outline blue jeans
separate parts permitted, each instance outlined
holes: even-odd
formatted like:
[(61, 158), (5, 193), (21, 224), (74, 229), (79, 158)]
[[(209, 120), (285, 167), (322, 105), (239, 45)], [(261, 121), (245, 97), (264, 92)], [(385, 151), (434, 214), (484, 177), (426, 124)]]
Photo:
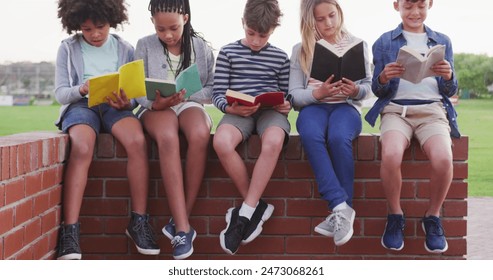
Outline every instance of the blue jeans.
[(330, 209), (344, 202), (352, 206), (354, 176), (354, 165), (352, 143), (355, 138), (360, 134), (362, 127), (361, 117), (358, 111), (351, 105), (346, 103), (340, 104), (315, 104), (304, 107), (300, 112), (296, 123), (298, 132), (300, 135), (303, 147), (315, 175), (319, 192), (323, 199), (327, 201)]

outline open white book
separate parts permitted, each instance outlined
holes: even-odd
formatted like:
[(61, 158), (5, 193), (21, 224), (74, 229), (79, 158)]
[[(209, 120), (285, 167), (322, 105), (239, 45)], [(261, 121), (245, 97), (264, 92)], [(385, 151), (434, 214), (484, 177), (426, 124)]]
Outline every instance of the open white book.
[(424, 78), (433, 76), (437, 75), (430, 69), (434, 64), (445, 59), (445, 45), (436, 45), (428, 50), (428, 52), (424, 55), (411, 48), (407, 46), (403, 46), (399, 51), (396, 61), (405, 67), (405, 71), (401, 78), (413, 83), (417, 83), (421, 82)]

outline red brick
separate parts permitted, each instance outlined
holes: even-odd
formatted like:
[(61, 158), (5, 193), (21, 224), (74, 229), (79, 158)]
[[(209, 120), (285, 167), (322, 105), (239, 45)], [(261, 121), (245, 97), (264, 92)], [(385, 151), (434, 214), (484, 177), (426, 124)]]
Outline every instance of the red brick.
[(355, 165), (355, 178), (360, 179), (364, 178), (365, 179), (380, 179), (380, 164), (376, 162), (356, 162)]
[(58, 227), (58, 224), (57, 215), (56, 211), (52, 210), (41, 216), (41, 221), (42, 233), (45, 234), (57, 227)]
[(22, 202), (16, 205), (15, 208), (15, 213), (14, 218), (15, 216), (14, 226), (18, 226), (25, 222), (29, 220), (33, 217), (33, 202), (31, 199), (27, 199)]
[(124, 216), (128, 215), (129, 211), (129, 204), (130, 198), (123, 199), (84, 199), (81, 209), (81, 215), (98, 216)]
[(18, 146), (11, 146), (9, 150), (10, 154), (9, 157), (10, 161), (9, 166), (10, 164), (9, 172), (10, 170), (9, 178), (13, 178), (17, 177), (19, 173), (18, 174), (17, 160)]
[(123, 234), (119, 236), (114, 235), (109, 237), (97, 236), (96, 237), (90, 236), (85, 236), (80, 239), (81, 250), (86, 253), (96, 253), (100, 254), (102, 253), (106, 254), (123, 253), (128, 253), (128, 246), (132, 245), (135, 250), (135, 247), (132, 242)]
[(262, 235), (310, 235), (312, 228), (310, 219), (304, 217), (302, 218), (281, 218), (271, 217), (263, 226)]
[(0, 180), (4, 181), (10, 179), (10, 147), (0, 147), (0, 157), (1, 155), (0, 162), (0, 169), (1, 167), (0, 174)]
[(289, 141), (287, 145), (283, 154), (285, 160), (300, 160), (302, 155), (302, 148), (301, 141), (299, 137), (290, 137)]
[(26, 174), (25, 162), (26, 154), (26, 145), (24, 144), (20, 145), (19, 145), (17, 149), (17, 160), (16, 164), (17, 164), (18, 175), (22, 175)]
[(0, 224), (0, 236), (14, 228), (14, 209), (12, 208), (0, 208), (0, 221), (2, 221)]
[(51, 166), (55, 161), (54, 156), (54, 140), (52, 139), (46, 139), (42, 140), (42, 166), (47, 167), (47, 166)]
[(46, 189), (54, 186), (58, 183), (57, 180), (57, 171), (58, 171), (57, 167), (51, 167), (43, 171), (42, 180), (42, 185), (43, 189)]
[(100, 179), (88, 179), (85, 190), (84, 191), (84, 197), (102, 197), (103, 195), (103, 187), (104, 181)]
[(262, 196), (263, 197), (273, 197), (296, 198), (310, 198), (313, 194), (312, 190), (313, 188), (311, 182), (306, 180), (300, 181), (284, 181), (271, 180), (268, 184)]
[(467, 136), (463, 136), (459, 139), (455, 138), (453, 140), (453, 159), (457, 161), (465, 161), (468, 159), (469, 151), (469, 139)]
[(5, 259), (4, 254), (4, 249), (3, 251), (4, 243), (4, 238), (2, 237), (0, 237), (0, 260), (4, 260)]
[(229, 179), (218, 179), (220, 180), (215, 180), (213, 184), (210, 184), (209, 189), (209, 196), (212, 197), (239, 197), (241, 196), (238, 191), (233, 182)]
[(15, 260), (33, 260), (34, 258), (33, 249), (32, 247), (28, 247), (26, 248), (25, 248), (17, 254), (15, 256)]
[(129, 197), (130, 195), (130, 188), (128, 180), (124, 179), (126, 180), (106, 180), (105, 185), (105, 193), (107, 197)]
[(449, 217), (463, 217), (467, 216), (468, 213), (467, 208), (467, 201), (464, 200), (460, 201), (456, 201), (448, 200), (450, 201), (445, 201), (443, 205), (443, 215)]
[(50, 209), (56, 207), (57, 205), (61, 205), (62, 201), (62, 186), (60, 185), (53, 188), (49, 191), (49, 204), (48, 206)]
[(12, 203), (14, 203), (24, 198), (25, 196), (25, 179), (21, 177), (20, 178), (15, 180), (16, 181), (11, 181), (5, 184), (5, 204), (8, 205)]
[(353, 205), (358, 217), (386, 217), (387, 215), (387, 203), (385, 199), (373, 200), (366, 200), (354, 199), (353, 201)]
[(29, 244), (38, 238), (42, 235), (41, 228), (41, 219), (37, 217), (28, 222), (24, 227), (25, 243)]
[(377, 138), (370, 136), (368, 137), (359, 137), (357, 140), (357, 158), (358, 160), (367, 161), (371, 161), (376, 159), (376, 150), (375, 150)]
[(328, 206), (326, 201), (322, 200), (316, 200), (299, 199), (295, 200), (287, 200), (287, 215), (290, 217), (322, 217), (327, 216), (328, 212)]
[(112, 178), (123, 178), (127, 177), (126, 173), (126, 169), (127, 165), (126, 161), (104, 161), (96, 160), (92, 162), (90, 167), (89, 172), (92, 178), (105, 178), (103, 177)]
[(33, 172), (33, 173), (26, 175), (26, 187), (25, 185), (26, 191), (26, 197), (29, 197), (34, 195), (42, 190), (42, 173), (40, 172)]
[(331, 254), (335, 253), (335, 248), (336, 248), (332, 239), (322, 236), (314, 236), (310, 237), (304, 236), (298, 237), (286, 237), (286, 253), (291, 254)]
[(43, 192), (34, 197), (33, 210), (33, 215), (38, 215), (44, 212), (49, 209), (49, 192)]
[(311, 167), (308, 162), (298, 161), (288, 161), (290, 162), (286, 162), (287, 178), (288, 179), (313, 179), (314, 177), (313, 171), (312, 171)]
[(113, 136), (110, 134), (100, 134), (98, 137), (97, 142), (96, 140), (97, 144), (96, 154), (98, 158), (113, 158), (115, 154), (114, 143), (115, 142)]
[[(107, 225), (106, 218), (99, 217), (95, 216), (90, 216), (92, 217), (80, 217), (79, 221), (80, 223), (80, 228), (81, 234), (104, 234), (105, 232), (105, 225)], [(109, 220), (113, 220), (117, 219), (119, 220), (124, 218), (116, 218), (114, 219), (107, 219)], [(123, 232), (120, 229), (119, 233)], [(125, 226), (123, 226), (123, 229), (125, 229)]]
[(193, 208), (192, 215), (203, 216), (225, 215), (226, 211), (231, 207), (233, 207), (232, 201), (225, 199), (197, 199)]
[(5, 259), (7, 259), (22, 249), (24, 244), (24, 228), (20, 228), (7, 234), (4, 238), (4, 251)]
[[(240, 254), (276, 254), (283, 253), (285, 249), (285, 242), (284, 237), (280, 236), (265, 236), (261, 235), (246, 246), (241, 246), (238, 252)], [(217, 246), (220, 248), (220, 245), (218, 241), (216, 241)]]
[(356, 238), (352, 237), (344, 246), (337, 247), (337, 252), (341, 254), (362, 255), (382, 255), (388, 252), (386, 249), (382, 247), (381, 242), (381, 237), (367, 238)]
[(49, 247), (49, 237), (47, 236), (43, 236), (41, 239), (37, 240), (35, 244), (33, 246), (33, 255), (34, 259), (42, 259), (45, 255), (49, 253), (50, 249), (54, 249)]
[(466, 162), (454, 162), (453, 166), (453, 178), (456, 179), (467, 179), (468, 177), (468, 163)]
[(6, 202), (5, 195), (5, 185), (4, 185), (0, 183), (0, 209), (5, 206), (5, 200)]

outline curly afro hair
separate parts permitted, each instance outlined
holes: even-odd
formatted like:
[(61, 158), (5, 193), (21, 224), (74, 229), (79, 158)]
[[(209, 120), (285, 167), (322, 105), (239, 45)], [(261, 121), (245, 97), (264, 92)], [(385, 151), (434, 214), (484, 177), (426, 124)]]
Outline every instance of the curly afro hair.
[(115, 28), (120, 24), (128, 21), (127, 10), (125, 0), (58, 0), (58, 18), (60, 18), (63, 27), (69, 35), (74, 31), (79, 31), (82, 23), (89, 19), (96, 23), (109, 23), (110, 27)]

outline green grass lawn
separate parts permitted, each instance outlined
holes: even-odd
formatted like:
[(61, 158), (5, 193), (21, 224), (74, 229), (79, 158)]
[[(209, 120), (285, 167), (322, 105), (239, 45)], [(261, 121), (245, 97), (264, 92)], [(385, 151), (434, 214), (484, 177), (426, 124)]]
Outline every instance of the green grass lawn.
[[(469, 196), (488, 196), (493, 197), (493, 174), (488, 167), (488, 163), (493, 157), (493, 100), (460, 100), (459, 104), (456, 108), (459, 115), (458, 121), (461, 134), (469, 136)], [(0, 107), (0, 136), (32, 131), (57, 131), (54, 122), (58, 115), (59, 106), (27, 106), (5, 107)], [(214, 130), (223, 114), (214, 107), (211, 106), (206, 108), (214, 121)], [(373, 128), (369, 126), (366, 122), (363, 122), (363, 132), (370, 133), (378, 133), (378, 124)], [(292, 125), (292, 132), (296, 133), (295, 121), (296, 123), (297, 112), (292, 111), (288, 117)], [(366, 114), (366, 108), (362, 114)]]

